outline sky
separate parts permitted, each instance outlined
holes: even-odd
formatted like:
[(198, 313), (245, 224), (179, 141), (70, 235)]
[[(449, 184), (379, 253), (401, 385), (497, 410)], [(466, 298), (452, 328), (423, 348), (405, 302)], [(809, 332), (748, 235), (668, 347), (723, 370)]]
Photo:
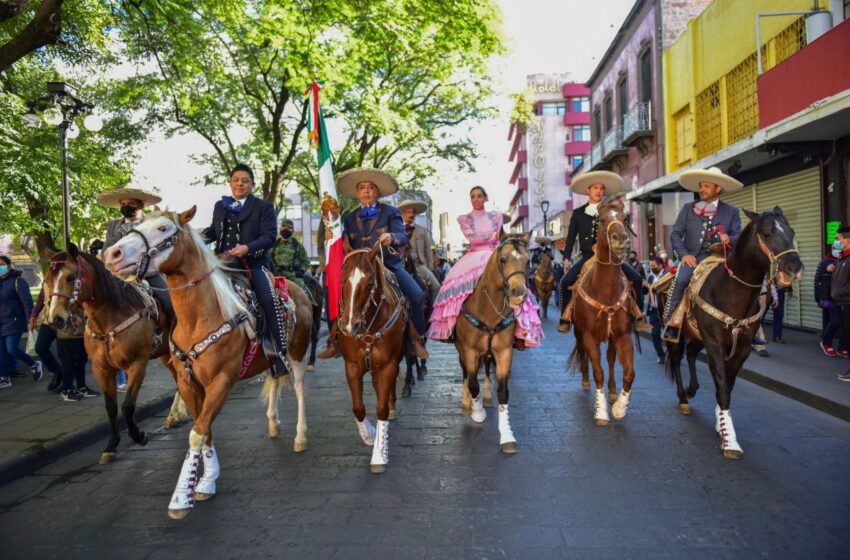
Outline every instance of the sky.
[[(570, 72), (574, 81), (584, 82), (596, 67), (632, 6), (636, 0), (497, 0), (503, 15), (503, 31), (510, 51), (508, 55), (492, 63), (492, 70), (497, 82), (497, 96), (493, 101), (500, 108), (499, 116), (490, 120), (466, 126), (479, 151), (474, 173), (459, 172), (451, 166), (441, 166), (440, 172), (427, 189), (433, 201), (432, 215), (436, 226), (440, 213), (449, 212), (449, 241), (455, 246), (463, 240), (454, 218), (469, 209), (468, 192), (473, 185), (484, 185), (490, 196), (489, 209), (505, 211), (515, 189), (508, 183), (512, 167), (508, 160), (510, 146), (507, 137), (509, 129), (510, 95), (525, 88), (527, 74)], [(211, 218), (213, 205), (220, 197), (229, 193), (226, 177), (222, 177), (221, 186), (206, 187), (194, 184), (205, 174), (205, 169), (191, 162), (190, 156), (210, 150), (207, 142), (194, 134), (165, 139), (156, 135), (142, 148), (134, 179), (136, 185), (154, 187), (163, 195), (165, 206), (182, 211), (195, 203), (199, 206), (195, 226), (206, 225)], [(333, 151), (335, 135), (331, 132), (330, 139)]]

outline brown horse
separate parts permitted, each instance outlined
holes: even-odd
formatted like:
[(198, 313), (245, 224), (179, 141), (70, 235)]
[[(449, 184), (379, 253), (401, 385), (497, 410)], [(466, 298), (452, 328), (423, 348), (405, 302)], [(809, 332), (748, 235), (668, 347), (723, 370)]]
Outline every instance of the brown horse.
[[(71, 319), (73, 306), (81, 306), (87, 318), (84, 342), (87, 354), (92, 363), (93, 374), (103, 395), (110, 426), (110, 437), (100, 459), (102, 465), (115, 459), (120, 438), (118, 415), (116, 374), (119, 369), (126, 370), (128, 389), (121, 408), (130, 437), (136, 444), (146, 445), (149, 437), (138, 428), (135, 419), (136, 401), (146, 374), (147, 363), (150, 358), (159, 358), (176, 379), (176, 373), (170, 362), (167, 341), (170, 325), (166, 325), (161, 337), (156, 337), (158, 312), (154, 298), (141, 287), (121, 281), (108, 272), (100, 261), (91, 255), (79, 252), (77, 246), (71, 243), (67, 252), (55, 252), (46, 249), (43, 255), (51, 261), (45, 275), (45, 297), (48, 308), (48, 321), (60, 331)], [(167, 428), (186, 418), (180, 410), (181, 402), (178, 392), (166, 423)]]
[(543, 318), (548, 319), (548, 304), (555, 287), (555, 279), (552, 270), (552, 257), (549, 253), (544, 253), (536, 269), (534, 279), (535, 289)]
[[(695, 271), (691, 286), (699, 276), (705, 277), (696, 294), (687, 289), (690, 303), (686, 305), (686, 320), (682, 324), (680, 342), (668, 342), (667, 368), (677, 387), (680, 414), (691, 415), (687, 397), (695, 397), (698, 387), (696, 361), (700, 351), (706, 347), (708, 363), (716, 389), (715, 429), (721, 439), (721, 450), (726, 458), (739, 459), (744, 453), (738, 442), (730, 411), (731, 393), (739, 371), (752, 350), (752, 341), (765, 310), (760, 294), (765, 280), (786, 288), (803, 276), (803, 264), (794, 243), (795, 232), (786, 219), (781, 208), (776, 206), (773, 211), (759, 214), (744, 210), (750, 220), (725, 260), (707, 272)], [(686, 391), (682, 383), (680, 365), (682, 354), (686, 353), (691, 380)], [(657, 292), (659, 309), (664, 309), (670, 288)]]
[[(635, 375), (632, 337), (634, 302), (627, 280), (620, 267), (627, 255), (629, 233), (625, 222), (624, 207), (621, 198), (614, 201), (604, 201), (599, 207), (599, 225), (594, 258), (587, 262), (574, 288), (576, 296), (571, 299), (572, 317), (576, 340), (576, 345), (569, 359), (569, 367), (582, 372), (582, 385), (585, 390), (589, 389), (588, 358), (593, 366), (593, 375), (596, 386), (594, 416), (597, 425), (603, 426), (609, 424), (608, 405), (604, 390), (604, 370), (601, 360), (600, 343), (608, 341), (607, 356), (609, 376), (609, 398), (613, 403), (612, 413), (615, 419), (619, 420), (625, 417), (630, 401), (632, 384)], [(623, 390), (616, 397), (615, 362), (619, 358), (623, 371)]]
[[(383, 265), (379, 261), (380, 243), (371, 248), (348, 251), (343, 264), (341, 302), (338, 345), (345, 361), (345, 371), (352, 398), (352, 409), (357, 422), (358, 432), (364, 443), (373, 447), (369, 470), (374, 473), (384, 473), (388, 462), (388, 422), (396, 417), (396, 383), (405, 345), (405, 329), (407, 318), (406, 300), (390, 287)], [(367, 372), (371, 373), (373, 387), (376, 394), (377, 428), (373, 427), (367, 418), (363, 398), (363, 379)]]
[[(516, 323), (515, 313), (519, 311), (528, 295), (526, 281), (529, 265), (528, 245), (530, 234), (520, 236), (500, 234), (500, 243), (489, 259), (486, 266), (473, 291), (464, 302), (455, 329), (455, 345), (458, 352), (465, 381), (463, 388), (462, 402), (465, 410), (469, 410), (473, 421), (480, 424), (487, 418), (478, 381), (478, 373), (482, 364), (492, 360), (496, 366), (500, 440), (500, 449), (506, 453), (517, 453), (516, 441), (510, 425), (508, 405), (509, 395), (508, 383), (511, 371)], [(489, 392), (489, 386), (485, 377), (485, 387)]]
[[(236, 382), (268, 370), (268, 363), (255, 330), (254, 319), (234, 290), (219, 261), (206, 247), (202, 239), (188, 224), (195, 214), (196, 207), (182, 213), (154, 212), (130, 234), (106, 251), (105, 260), (111, 271), (122, 276), (136, 271), (145, 256), (150, 260), (149, 271), (163, 273), (169, 287), (177, 321), (170, 340), (173, 365), (182, 364), (182, 370), (177, 377), (178, 389), (195, 419), (189, 438), (189, 449), (167, 512), (173, 519), (181, 519), (188, 515), (196, 500), (207, 500), (215, 494), (215, 483), (220, 470), (213, 442), (212, 425)], [(305, 357), (312, 330), (312, 306), (306, 293), (293, 283), (288, 283), (288, 291), (295, 308), (284, 306), (295, 391), (298, 402), (298, 418), (295, 441), (295, 452), (303, 451), (307, 445), (304, 395)], [(268, 398), (269, 437), (278, 436), (277, 403), (280, 380), (268, 375), (263, 392)], [(197, 472), (203, 455), (203, 476), (197, 480)]]

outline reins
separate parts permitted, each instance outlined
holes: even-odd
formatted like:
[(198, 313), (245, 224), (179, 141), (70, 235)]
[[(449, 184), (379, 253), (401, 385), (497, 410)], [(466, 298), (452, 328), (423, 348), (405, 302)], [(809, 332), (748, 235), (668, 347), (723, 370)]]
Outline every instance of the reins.
[[(768, 285), (774, 283), (779, 272), (779, 260), (784, 256), (790, 254), (799, 254), (798, 249), (790, 249), (783, 251), (778, 254), (774, 254), (766, 244), (760, 234), (756, 233), (757, 240), (760, 249), (768, 259), (770, 264), (767, 280)], [(725, 269), (729, 276), (745, 286), (752, 288), (761, 288), (764, 283), (755, 284), (749, 283), (737, 276), (728, 264), (728, 247), (724, 243), (723, 248), (724, 254), (723, 261)]]

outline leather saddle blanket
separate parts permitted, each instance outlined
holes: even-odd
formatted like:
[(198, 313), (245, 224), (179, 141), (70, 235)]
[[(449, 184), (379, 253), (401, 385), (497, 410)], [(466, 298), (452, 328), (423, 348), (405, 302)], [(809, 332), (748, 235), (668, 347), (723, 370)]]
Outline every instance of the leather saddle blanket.
[(584, 264), (578, 279), (570, 289), (574, 292), (562, 316), (564, 320), (571, 321), (576, 302), (580, 298), (598, 310), (601, 318), (603, 313), (608, 315), (609, 327), (610, 332), (610, 319), (618, 309), (624, 308), (635, 317), (641, 317), (642, 313), (637, 305), (634, 291), (623, 272), (619, 270), (619, 277), (623, 290), (618, 301), (613, 304), (604, 304), (596, 301), (591, 295), (587, 294), (584, 287), (588, 280), (596, 263), (595, 255)]
[[(694, 315), (692, 311), (695, 305), (694, 294), (698, 295), (710, 273), (725, 260), (721, 256), (710, 256), (698, 264), (679, 304), (672, 314), (669, 323), (675, 327), (682, 327), (686, 320), (691, 331), (697, 339), (701, 340)], [(675, 282), (676, 274), (666, 274), (652, 285), (652, 289), (658, 294), (665, 294), (665, 303), (670, 296)]]

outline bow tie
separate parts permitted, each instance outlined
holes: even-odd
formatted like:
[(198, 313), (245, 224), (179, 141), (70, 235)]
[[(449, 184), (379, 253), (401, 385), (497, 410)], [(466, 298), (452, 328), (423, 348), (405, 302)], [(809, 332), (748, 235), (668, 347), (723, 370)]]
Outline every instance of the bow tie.
[(415, 226), (416, 225), (410, 224), (406, 224), (405, 227), (405, 231), (408, 236), (409, 236), (413, 233)]
[(222, 204), (226, 209), (228, 213), (239, 213), (244, 205), (232, 197), (224, 196), (222, 199)]
[(357, 215), (363, 220), (370, 220), (375, 218), (378, 214), (378, 210), (377, 205), (373, 205), (366, 207), (361, 207)]
[(715, 203), (711, 203), (703, 201), (698, 201), (694, 206), (693, 212), (698, 216), (703, 216), (709, 218), (713, 217), (717, 212), (717, 208)]
[(595, 217), (598, 216), (598, 204), (596, 204), (588, 203), (587, 207), (585, 210), (585, 214), (591, 216)]

